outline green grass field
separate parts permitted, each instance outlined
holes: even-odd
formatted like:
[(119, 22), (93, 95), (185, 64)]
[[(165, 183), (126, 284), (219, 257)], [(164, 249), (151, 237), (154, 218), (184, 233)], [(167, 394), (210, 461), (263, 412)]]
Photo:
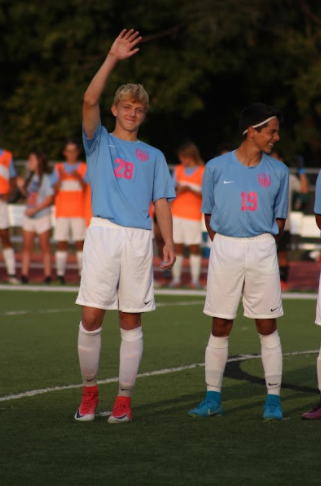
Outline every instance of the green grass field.
[[(18, 485), (88, 485), (136, 486), (272, 485), (319, 485), (321, 468), (319, 447), (321, 430), (321, 422), (301, 421), (300, 414), (317, 403), (316, 359), (321, 333), (321, 329), (313, 324), (316, 300), (284, 300), (285, 316), (278, 321), (284, 354), (283, 405), (286, 419), (279, 423), (263, 423), (262, 415), (265, 392), (261, 360), (254, 356), (261, 352), (254, 324), (239, 313), (230, 339), (229, 356), (240, 358), (228, 363), (223, 385), (223, 402), (224, 414), (222, 418), (194, 419), (187, 416), (187, 411), (203, 399), (205, 391), (204, 374), (204, 352), (210, 330), (210, 318), (202, 314), (203, 296), (157, 296), (158, 310), (144, 316), (144, 354), (133, 400), (133, 423), (109, 426), (105, 413), (111, 410), (117, 390), (118, 360), (120, 338), (116, 312), (107, 313), (104, 325), (99, 379), (107, 382), (100, 384), (100, 399), (95, 422), (77, 423), (73, 417), (80, 401), (81, 393), (76, 342), (81, 309), (74, 305), (75, 293), (12, 291), (1, 291), (0, 352), (1, 379), (0, 384), (0, 482), (1, 486)], [(242, 354), (254, 355), (246, 358)]]

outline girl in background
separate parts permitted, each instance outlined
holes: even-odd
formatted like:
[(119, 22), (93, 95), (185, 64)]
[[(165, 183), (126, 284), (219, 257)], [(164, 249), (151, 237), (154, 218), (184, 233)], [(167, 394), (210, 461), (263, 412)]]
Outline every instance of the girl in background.
[(183, 254), (184, 246), (189, 247), (189, 257), (191, 277), (191, 288), (200, 288), (201, 258), (201, 252), (202, 228), (201, 223), (202, 215), (201, 211), (202, 197), (202, 181), (204, 170), (204, 163), (201, 157), (198, 147), (193, 143), (189, 142), (181, 146), (178, 151), (178, 158), (180, 163), (175, 169), (173, 177), (176, 188), (176, 197), (171, 206), (173, 218), (173, 234), (175, 246), (176, 262), (172, 270), (172, 275), (173, 279), (170, 283), (170, 287), (175, 288), (180, 287), (181, 281), (183, 262)]
[(22, 264), (22, 271), (21, 282), (25, 284), (29, 283), (29, 270), (35, 235), (38, 236), (40, 247), (42, 254), (44, 269), (44, 283), (51, 284), (51, 264), (50, 241), (51, 219), (51, 208), (54, 198), (54, 192), (51, 183), (50, 169), (48, 163), (47, 157), (42, 153), (34, 152), (29, 155), (27, 166), (29, 175), (25, 181), (22, 177), (18, 177), (17, 184), (21, 193), (27, 198), (23, 224), (23, 241)]

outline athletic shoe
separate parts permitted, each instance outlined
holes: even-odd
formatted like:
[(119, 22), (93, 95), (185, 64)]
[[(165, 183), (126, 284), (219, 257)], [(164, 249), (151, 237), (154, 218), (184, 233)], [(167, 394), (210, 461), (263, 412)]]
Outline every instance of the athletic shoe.
[(15, 275), (9, 275), (8, 278), (8, 283), (9, 283), (13, 285), (21, 284), (20, 283), (20, 282)]
[(172, 280), (168, 285), (169, 288), (177, 289), (181, 287), (181, 283), (180, 281)]
[(153, 284), (154, 288), (156, 289), (161, 287), (162, 285), (160, 282), (154, 279)]
[(21, 277), (21, 283), (24, 284), (28, 284), (29, 282), (29, 280), (27, 276), (23, 275)]
[(301, 417), (302, 419), (313, 420), (321, 420), (321, 403), (319, 403), (315, 408), (308, 412), (304, 413)]
[(283, 413), (280, 400), (280, 397), (276, 395), (268, 394), (267, 397), (264, 407), (263, 421), (283, 420)]
[(132, 420), (131, 401), (131, 397), (117, 396), (112, 412), (109, 418), (108, 419), (108, 423), (118, 423), (129, 422)]
[(83, 394), (81, 403), (79, 408), (76, 413), (74, 418), (79, 421), (90, 421), (94, 420), (95, 416), (95, 412), (98, 402), (98, 387), (97, 385), (93, 387), (83, 387)]
[(65, 277), (63, 276), (58, 276), (57, 279), (60, 284), (63, 285), (65, 284)]
[(220, 416), (223, 414), (223, 410), (221, 404), (219, 402), (211, 400), (207, 398), (207, 399), (200, 403), (197, 407), (193, 409), (188, 412), (188, 415), (195, 417), (208, 417), (213, 416), (215, 415)]
[(52, 281), (51, 277), (47, 276), (46, 278), (45, 276), (43, 283), (48, 285), (52, 283)]
[(203, 288), (201, 284), (198, 282), (194, 282), (193, 284), (193, 281), (190, 285), (190, 288), (194, 290), (199, 290)]

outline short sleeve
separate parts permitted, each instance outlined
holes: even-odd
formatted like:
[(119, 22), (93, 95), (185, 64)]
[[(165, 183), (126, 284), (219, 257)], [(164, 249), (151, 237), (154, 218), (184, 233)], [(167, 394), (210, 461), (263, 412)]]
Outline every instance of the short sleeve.
[(175, 199), (176, 195), (174, 186), (167, 163), (164, 156), (162, 152), (157, 151), (155, 165), (156, 163), (152, 199), (154, 203), (157, 199), (166, 198), (169, 202)]
[(17, 177), (17, 173), (12, 159), (11, 159), (9, 167), (9, 178), (13, 178)]
[(314, 213), (317, 214), (321, 214), (321, 175), (321, 171), (320, 171), (317, 178), (315, 190), (315, 194)]
[(95, 150), (95, 149), (100, 142), (102, 130), (101, 122), (100, 122), (96, 129), (94, 134), (92, 138), (88, 139), (85, 132), (84, 128), (82, 128), (82, 135), (83, 143), (86, 155), (88, 156), (92, 154)]
[(279, 189), (275, 201), (275, 219), (286, 219), (288, 215), (289, 195), (289, 175), (288, 170), (283, 172), (282, 172)]
[(205, 214), (212, 214), (214, 205), (214, 191), (213, 174), (213, 170), (210, 164), (207, 164), (203, 175), (202, 188), (202, 203), (201, 212)]
[(58, 175), (56, 170), (55, 167), (51, 175), (51, 185), (52, 187), (57, 183), (58, 179)]
[(44, 178), (43, 184), (44, 188), (44, 193), (46, 197), (54, 195), (54, 191), (51, 184), (51, 178), (49, 174), (48, 175), (48, 176)]

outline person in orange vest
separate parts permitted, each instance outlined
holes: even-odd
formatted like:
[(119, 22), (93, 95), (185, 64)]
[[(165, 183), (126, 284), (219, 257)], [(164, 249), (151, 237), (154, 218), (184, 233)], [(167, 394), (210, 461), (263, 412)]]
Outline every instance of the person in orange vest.
[(181, 146), (178, 151), (178, 156), (180, 163), (175, 169), (173, 177), (176, 187), (176, 197), (171, 206), (173, 218), (173, 236), (175, 245), (176, 263), (172, 270), (172, 280), (168, 286), (175, 288), (180, 287), (183, 262), (183, 254), (184, 246), (189, 246), (189, 256), (191, 276), (191, 288), (200, 288), (201, 259), (200, 248), (202, 236), (202, 228), (201, 224), (202, 216), (201, 212), (202, 196), (202, 181), (204, 170), (204, 163), (201, 157), (198, 147), (193, 143), (189, 142)]
[(7, 202), (15, 188), (17, 174), (14, 166), (12, 153), (4, 149), (0, 149), (0, 235), (3, 251), (3, 256), (8, 276), (8, 282), (12, 284), (17, 284), (19, 282), (16, 276), (16, 269), (14, 249), (13, 248), (10, 240), (9, 229), (9, 220)]
[(75, 243), (79, 275), (81, 275), (83, 255), (83, 247), (85, 236), (86, 228), (84, 216), (84, 205), (86, 184), (85, 179), (87, 168), (86, 163), (78, 161), (80, 150), (78, 144), (75, 140), (71, 139), (66, 142), (63, 154), (67, 160), (55, 164), (51, 182), (55, 192), (55, 227), (54, 238), (58, 243), (57, 250), (55, 254), (57, 277), (61, 284), (65, 284), (65, 277), (68, 246), (71, 237)]

